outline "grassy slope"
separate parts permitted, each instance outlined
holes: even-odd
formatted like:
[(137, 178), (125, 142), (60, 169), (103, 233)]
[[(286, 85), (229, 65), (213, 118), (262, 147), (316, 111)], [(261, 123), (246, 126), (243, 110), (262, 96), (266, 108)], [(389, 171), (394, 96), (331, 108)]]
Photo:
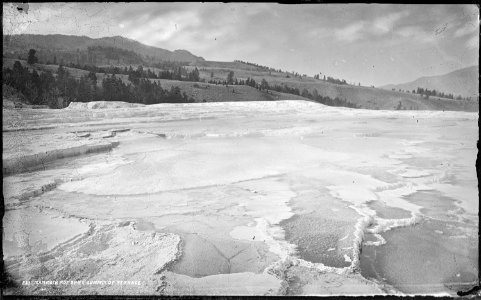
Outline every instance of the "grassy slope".
[[(305, 88), (311, 92), (316, 88), (320, 95), (333, 98), (338, 97), (344, 99), (368, 109), (384, 109), (391, 110), (396, 108), (401, 101), (403, 108), (419, 110), (453, 110), (476, 111), (480, 110), (478, 100), (472, 101), (451, 100), (437, 97), (425, 99), (419, 95), (368, 87), (333, 84), (309, 77), (294, 77), (286, 78), (287, 73), (260, 71), (256, 67), (236, 62), (211, 62), (203, 61), (188, 68), (199, 67), (201, 79), (210, 80), (213, 71), (215, 80), (225, 80), (229, 71), (234, 71), (235, 77), (239, 79), (245, 79), (249, 77), (259, 82), (264, 78), (272, 85), (286, 85), (301, 90)], [(160, 79), (161, 87), (170, 89), (171, 86), (177, 86), (189, 96), (201, 103), (204, 99), (208, 102), (231, 101), (282, 100), (295, 99), (308, 99), (294, 95), (275, 92), (266, 93), (247, 86), (226, 86), (203, 83), (197, 83), (200, 88), (194, 87), (194, 82), (168, 80)], [(70, 73), (77, 78), (89, 72), (72, 68), (67, 68)], [(55, 65), (36, 65), (37, 70), (49, 69), (55, 72), (59, 66)], [(15, 60), (3, 58), (4, 67), (12, 67)], [(99, 86), (104, 77), (103, 73), (97, 73)], [(129, 82), (126, 75), (115, 75), (122, 78), (125, 83)], [(24, 66), (25, 61), (21, 61)]]
[[(281, 100), (310, 100), (300, 96), (271, 91), (267, 92), (258, 90), (249, 86), (229, 86), (228, 88), (224, 86), (206, 83), (198, 83), (183, 81), (160, 79), (151, 79), (151, 81), (156, 81), (161, 84), (162, 88), (169, 89), (173, 86), (177, 86), (190, 97), (194, 98), (196, 102), (202, 102), (206, 99), (206, 102), (239, 101), (258, 101)], [(82, 76), (87, 75), (89, 71), (66, 67), (66, 70), (74, 77), (78, 79)], [(59, 65), (43, 65), (37, 64), (35, 67), (38, 71), (49, 70), (55, 73)], [(3, 58), (4, 68), (8, 67), (11, 68), (16, 60)], [(96, 73), (98, 86), (100, 86), (102, 81), (105, 76), (103, 73)], [(130, 83), (127, 75), (122, 75), (118, 74), (117, 77), (122, 79), (124, 83)], [(20, 61), (23, 66), (27, 66), (25, 61)]]
[(227, 87), (222, 85), (218, 85), (205, 83), (199, 83), (161, 79), (159, 80), (152, 80), (160, 83), (163, 88), (170, 89), (171, 86), (177, 86), (190, 97), (192, 97), (198, 102), (202, 102), (206, 99), (206, 102), (241, 101), (258, 101), (281, 100), (309, 100), (309, 99), (299, 96), (271, 91), (267, 92), (258, 90), (249, 86), (231, 85)]
[(240, 63), (214, 62), (205, 61), (195, 65), (201, 70), (200, 74), (201, 78), (210, 79), (211, 72), (214, 72), (214, 79), (219, 79), (224, 80), (230, 70), (234, 71), (235, 77), (241, 79), (253, 78), (256, 82), (260, 82), (264, 77), (270, 85), (281, 85), (285, 84), (290, 87), (297, 88), (302, 91), (305, 88), (311, 92), (316, 88), (320, 95), (333, 98), (338, 97), (361, 106), (362, 108), (373, 109), (395, 109), (401, 101), (403, 107), (409, 109), (432, 110), (457, 110), (478, 111), (479, 107), (478, 101), (461, 101), (435, 97), (429, 99), (425, 99), (419, 95), (368, 87), (347, 85), (339, 85), (330, 83), (310, 77), (294, 77), (290, 74), (291, 78), (286, 78), (287, 73), (272, 72), (266, 71), (259, 71), (254, 67)]

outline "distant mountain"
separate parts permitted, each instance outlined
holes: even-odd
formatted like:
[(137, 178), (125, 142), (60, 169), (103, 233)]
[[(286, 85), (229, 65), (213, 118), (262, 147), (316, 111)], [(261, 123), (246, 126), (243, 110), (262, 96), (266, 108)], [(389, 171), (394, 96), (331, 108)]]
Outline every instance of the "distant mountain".
[(58, 51), (76, 53), (74, 52), (83, 52), (87, 51), (89, 47), (112, 47), (134, 52), (139, 55), (144, 59), (150, 61), (154, 60), (173, 61), (191, 62), (204, 61), (202, 57), (196, 56), (185, 50), (179, 50), (171, 51), (156, 47), (145, 45), (139, 42), (120, 36), (106, 37), (95, 39), (84, 36), (75, 36), (55, 34), (56, 35), (44, 35), (23, 34), (19, 35), (3, 35), (3, 52), (8, 54), (25, 53), (31, 48), (35, 49), (40, 52), (56, 52)]
[(437, 91), (447, 93), (451, 93), (455, 96), (461, 95), (463, 97), (471, 97), (475, 99), (478, 95), (479, 91), (479, 66), (473, 66), (454, 71), (443, 75), (426, 77), (422, 77), (411, 82), (400, 84), (389, 84), (380, 88), (391, 90), (391, 89), (400, 90), (398, 89), (409, 91), (415, 90), (419, 87), (431, 90), (435, 89)]

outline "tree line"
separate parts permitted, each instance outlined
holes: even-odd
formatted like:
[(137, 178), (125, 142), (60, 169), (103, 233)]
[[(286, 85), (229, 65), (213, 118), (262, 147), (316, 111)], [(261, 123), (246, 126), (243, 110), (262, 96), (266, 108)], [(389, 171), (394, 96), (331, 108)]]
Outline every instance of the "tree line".
[(259, 70), (266, 71), (272, 71), (282, 73), (284, 72), (280, 69), (274, 69), (274, 68), (261, 65), (254, 63), (249, 62), (240, 60), (234, 60), (234, 62), (236, 62), (248, 65), (255, 67)]
[[(67, 50), (69, 51), (50, 49), (41, 49), (37, 52), (38, 62), (43, 64), (52, 65), (50, 64), (59, 65), (67, 65), (70, 63), (75, 63), (79, 65), (90, 64), (110, 64), (114, 63), (121, 64), (146, 64), (143, 58), (138, 54), (133, 51), (112, 47), (94, 46), (90, 46), (84, 50), (76, 49), (78, 50)], [(23, 59), (25, 53), (17, 51), (4, 53), (5, 56), (12, 58)]]
[(2, 70), (3, 79), (3, 83), (13, 88), (28, 102), (35, 105), (47, 105), (52, 108), (63, 108), (67, 106), (72, 102), (107, 101), (123, 101), (133, 103), (153, 104), (160, 103), (185, 103), (194, 102), (194, 99), (181, 92), (179, 87), (173, 86), (169, 89), (163, 89), (159, 83), (145, 78), (140, 78), (133, 80), (129, 83), (125, 83), (122, 79), (114, 74), (108, 75), (104, 77), (99, 86), (97, 77), (94, 72), (90, 72), (77, 79), (71, 75), (65, 67), (59, 66), (55, 73), (49, 70), (38, 72), (34, 68), (31, 72), (28, 67), (23, 67), (19, 61), (15, 61), (12, 69), (6, 68)]
[(66, 66), (73, 68), (79, 69), (96, 73), (112, 74), (119, 75), (126, 75), (131, 79), (137, 82), (139, 78), (162, 79), (176, 80), (181, 81), (189, 81), (196, 82), (200, 81), (200, 73), (196, 66), (192, 71), (189, 71), (185, 68), (181, 66), (177, 66), (172, 70), (163, 70), (156, 73), (149, 68), (145, 69), (141, 66), (139, 66), (135, 69), (130, 66), (127, 69), (126, 65), (124, 68), (111, 66), (109, 67), (98, 67), (94, 65), (82, 65), (71, 63)]
[[(68, 106), (70, 102), (111, 101), (122, 101), (132, 103), (154, 104), (159, 103), (188, 103), (195, 102), (193, 98), (189, 97), (176, 86), (169, 89), (163, 89), (157, 81), (152, 81), (145, 77), (143, 72), (131, 72), (128, 78), (130, 83), (126, 83), (114, 73), (105, 76), (99, 84), (96, 72), (91, 71), (77, 79), (71, 75), (65, 67), (59, 66), (55, 73), (49, 70), (43, 71), (31, 70), (17, 61), (13, 65), (13, 69), (7, 68), (2, 71), (5, 84), (14, 88), (30, 103), (36, 105), (47, 105), (52, 108), (62, 108)], [(349, 102), (344, 99), (321, 96), (316, 89), (311, 93), (306, 89), (301, 91), (297, 88), (293, 88), (286, 85), (276, 85), (272, 86), (263, 78), (260, 83), (249, 77), (245, 80), (233, 79), (233, 71), (224, 82), (224, 84), (245, 85), (264, 91), (271, 90), (301, 96), (331, 106), (358, 107), (354, 104)], [(35, 59), (30, 60), (33, 64)]]
[[(435, 89), (431, 90), (424, 88), (417, 87), (417, 89), (413, 89), (412, 92), (408, 90), (398, 89), (399, 92), (416, 94), (420, 95), (424, 98), (427, 99), (432, 96), (432, 97), (436, 97), (445, 98), (453, 100), (469, 100), (473, 99), (470, 97), (463, 97), (459, 94), (456, 98), (452, 93), (447, 93), (436, 91)], [(391, 91), (396, 91), (396, 89), (392, 87)]]
[(305, 88), (301, 91), (297, 88), (287, 86), (286, 84), (281, 85), (277, 85), (271, 86), (264, 77), (261, 82), (257, 82), (252, 78), (248, 77), (246, 80), (234, 78), (234, 72), (230, 71), (227, 76), (227, 79), (222, 81), (212, 79), (208, 82), (213, 84), (230, 85), (246, 85), (257, 89), (261, 91), (267, 91), (271, 90), (284, 93), (301, 96), (318, 102), (326, 105), (333, 106), (338, 106), (354, 108), (361, 108), (357, 104), (350, 102), (345, 99), (337, 98), (331, 98), (327, 96), (321, 96), (317, 90), (318, 89), (314, 89), (312, 93)]
[(428, 98), (431, 96), (435, 97), (439, 97), (458, 100), (471, 100), (471, 97), (463, 97), (459, 94), (456, 98), (452, 93), (447, 93), (436, 91), (435, 89), (431, 90), (424, 88), (417, 87), (416, 91), (413, 88), (412, 92), (413, 94), (417, 94), (422, 95), (426, 98)]
[[(162, 61), (152, 56), (147, 55), (143, 56), (133, 51), (114, 47), (96, 45), (94, 46), (90, 46), (85, 49), (68, 50), (46, 49), (39, 49), (37, 52), (38, 62), (43, 64), (52, 65), (50, 64), (67, 66), (71, 63), (79, 65), (83, 65), (87, 64), (92, 65), (107, 65), (111, 64), (134, 65), (142, 65), (162, 69), (172, 69), (181, 66), (185, 66), (189, 65), (189, 62), (175, 61)], [(22, 60), (26, 59), (24, 50), (15, 50), (13, 51), (6, 51), (3, 55), (9, 58)]]
[[(148, 79), (163, 79), (182, 80), (196, 82), (200, 81), (199, 70), (195, 67), (191, 72), (179, 64), (175, 66), (173, 70), (163, 70), (156, 74), (149, 69), (145, 70), (141, 65), (134, 70), (131, 66), (122, 68), (118, 67), (99, 67), (91, 65), (81, 65), (70, 63), (68, 66), (89, 72), (77, 79), (71, 75), (65, 67), (60, 65), (55, 73), (49, 70), (38, 72), (34, 67), (31, 72), (28, 67), (24, 67), (18, 60), (13, 64), (13, 69), (7, 68), (3, 70), (4, 83), (16, 89), (30, 104), (45, 105), (54, 108), (62, 108), (68, 106), (71, 101), (85, 102), (94, 101), (122, 101), (134, 103), (152, 104), (159, 103), (183, 103), (194, 102), (194, 99), (181, 92), (180, 87), (171, 87), (171, 89), (163, 89), (158, 82)], [(359, 107), (357, 105), (344, 99), (321, 96), (315, 88), (312, 93), (305, 89), (301, 90), (285, 85), (277, 85), (271, 86), (264, 78), (258, 83), (253, 78), (241, 79), (235, 78), (234, 72), (230, 71), (224, 81), (214, 81), (212, 72), (210, 83), (227, 85), (247, 85), (265, 92), (271, 90), (301, 96), (331, 106)], [(28, 65), (33, 65), (38, 62), (35, 49), (30, 49), (27, 60)], [(96, 76), (100, 73), (106, 74), (100, 84)], [(125, 83), (119, 75), (126, 75), (130, 83)]]
[[(329, 76), (323, 75), (323, 78), (321, 79), (320, 76), (323, 73), (318, 74), (314, 75), (314, 79), (326, 81), (326, 82), (343, 85), (347, 85), (348, 84), (346, 80), (344, 79), (339, 79)], [(358, 86), (360, 86), (360, 83), (358, 83)], [(351, 84), (354, 85), (356, 84)]]

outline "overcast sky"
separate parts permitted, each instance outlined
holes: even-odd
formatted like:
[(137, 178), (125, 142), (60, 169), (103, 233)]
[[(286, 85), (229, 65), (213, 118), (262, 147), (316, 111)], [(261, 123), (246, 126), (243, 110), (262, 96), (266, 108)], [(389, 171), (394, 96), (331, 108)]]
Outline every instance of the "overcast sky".
[(463, 67), (477, 65), (479, 44), (479, 9), (473, 5), (400, 5), (358, 4), (318, 4), (290, 5), (259, 3), (231, 4), (199, 3), (81, 3), (30, 3), (27, 12), (20, 13), (13, 4), (4, 4), (3, 29), (4, 34), (17, 34), (21, 33), (85, 35), (93, 38), (118, 35), (134, 39), (145, 44), (170, 50), (185, 49), (208, 60), (230, 61), (237, 59), (311, 75), (321, 72), (327, 75), (343, 78), (350, 82), (360, 82), (364, 85), (380, 85), (410, 81), (422, 76), (443, 74)]

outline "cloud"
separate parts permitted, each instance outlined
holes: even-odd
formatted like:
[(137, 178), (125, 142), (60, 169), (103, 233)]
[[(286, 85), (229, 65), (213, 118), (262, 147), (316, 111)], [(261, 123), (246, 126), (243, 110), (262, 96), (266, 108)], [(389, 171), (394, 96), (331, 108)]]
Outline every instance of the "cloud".
[(201, 21), (197, 12), (189, 10), (176, 12), (171, 11), (152, 18), (151, 14), (145, 14), (139, 17), (135, 20), (132, 19), (127, 22), (124, 22), (125, 35), (130, 38), (141, 41), (150, 45), (161, 45), (167, 43), (171, 45), (176, 36), (184, 35), (189, 36), (189, 33), (195, 32), (195, 28), (200, 25)]
[(465, 44), (468, 49), (473, 49), (478, 51), (479, 49), (479, 36), (475, 35), (476, 36), (471, 37)]
[(361, 33), (364, 28), (365, 24), (365, 22), (363, 21), (359, 21), (341, 29), (335, 31), (335, 37), (339, 40), (341, 41), (352, 42), (362, 38), (362, 34)]
[(472, 23), (468, 23), (463, 26), (459, 28), (454, 32), (454, 36), (456, 37), (460, 37), (468, 35), (476, 31), (478, 28), (479, 27)]
[(171, 50), (178, 49), (186, 49), (197, 55), (214, 60), (225, 60), (242, 59), (253, 53), (258, 53), (263, 46), (258, 40), (262, 40), (266, 44), (270, 44), (273, 40), (278, 43), (283, 43), (284, 36), (272, 31), (273, 26), (260, 27), (257, 18), (267, 23), (264, 10), (251, 8), (245, 9), (238, 6), (218, 5), (214, 6), (209, 3), (209, 6), (183, 7), (176, 9), (172, 7), (158, 15), (151, 12), (139, 14), (122, 20), (124, 27), (123, 35), (149, 45)]
[(332, 37), (333, 33), (333, 31), (325, 28), (316, 28), (308, 30), (305, 31), (306, 34), (309, 38), (313, 38), (320, 39), (328, 37)]
[(409, 39), (413, 42), (424, 43), (431, 43), (435, 41), (434, 34), (426, 31), (421, 28), (422, 27), (416, 26), (405, 26), (395, 31), (396, 35), (398, 35), (398, 37), (403, 38)]
[(410, 16), (408, 11), (401, 11), (403, 12), (398, 12), (389, 14), (385, 16), (375, 19), (370, 27), (370, 31), (373, 33), (378, 34), (384, 34), (390, 32), (395, 24), (396, 23), (404, 17)]
[(346, 42), (352, 42), (366, 38), (370, 38), (374, 36), (374, 35), (379, 36), (384, 35), (392, 31), (395, 24), (405, 17), (409, 16), (409, 11), (402, 11), (400, 12), (391, 13), (381, 17), (379, 17), (369, 21), (365, 20), (353, 23), (343, 28), (338, 30), (334, 30), (334, 35), (338, 40)]

